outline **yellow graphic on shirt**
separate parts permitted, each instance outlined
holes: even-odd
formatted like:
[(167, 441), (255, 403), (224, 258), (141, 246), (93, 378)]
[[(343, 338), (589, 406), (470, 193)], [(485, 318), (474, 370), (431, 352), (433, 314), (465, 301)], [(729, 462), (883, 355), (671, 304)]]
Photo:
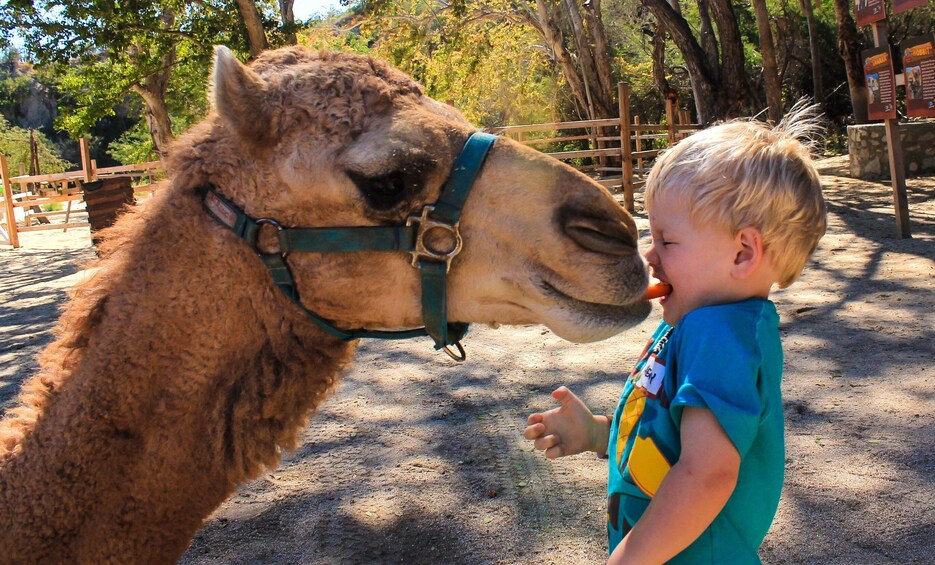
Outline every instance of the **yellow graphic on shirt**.
[(625, 450), (625, 447), (631, 433), (643, 412), (646, 399), (643, 389), (635, 387), (628, 398), (624, 406), (619, 425), (617, 445), (616, 451), (617, 455), (617, 465), (620, 466), (622, 456)]
[[(630, 476), (636, 486), (648, 496), (653, 497), (664, 477), (671, 467), (668, 461), (655, 444), (652, 438), (642, 438), (637, 435), (634, 439), (633, 445), (627, 464)], [(644, 411), (646, 396), (645, 390), (639, 387), (634, 387), (624, 406), (620, 420), (617, 443), (617, 465), (620, 467), (622, 457), (627, 443)]]
[(651, 437), (643, 438), (636, 436), (628, 462), (630, 477), (639, 489), (652, 499), (665, 476), (671, 467), (669, 463), (659, 450)]

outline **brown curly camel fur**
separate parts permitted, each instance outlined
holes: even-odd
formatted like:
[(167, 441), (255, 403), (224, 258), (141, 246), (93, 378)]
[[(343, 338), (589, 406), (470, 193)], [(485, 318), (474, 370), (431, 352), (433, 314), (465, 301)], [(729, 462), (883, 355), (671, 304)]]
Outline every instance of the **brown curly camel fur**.
[[(57, 327), (57, 339), (41, 354), (41, 371), (24, 385), (19, 404), (0, 425), (0, 561), (20, 563), (171, 563), (182, 554), (204, 519), (242, 483), (278, 464), (282, 450), (294, 448), (305, 419), (329, 393), (353, 354), (354, 345), (326, 336), (272, 285), (269, 274), (250, 248), (203, 212), (201, 186), (209, 182), (253, 217), (271, 217), (291, 226), (397, 225), (435, 199), (459, 151), (474, 128), (453, 109), (424, 96), (419, 85), (377, 60), (291, 48), (262, 54), (248, 69), (219, 47), (214, 70), (214, 112), (176, 143), (169, 166), (172, 175), (155, 199), (126, 215), (107, 235), (96, 273), (76, 290)], [(647, 278), (635, 244), (635, 226), (607, 192), (576, 171), (507, 139), (496, 142), (467, 202), (461, 221), (465, 250), (454, 260), (448, 284), (451, 321), (494, 323), (544, 323), (566, 339), (587, 341), (605, 338), (645, 318), (650, 307), (639, 300)], [(401, 328), (421, 326), (419, 276), (405, 253), (298, 253), (288, 258), (305, 306), (347, 328)], [(393, 175), (406, 181), (401, 191), (384, 181)]]

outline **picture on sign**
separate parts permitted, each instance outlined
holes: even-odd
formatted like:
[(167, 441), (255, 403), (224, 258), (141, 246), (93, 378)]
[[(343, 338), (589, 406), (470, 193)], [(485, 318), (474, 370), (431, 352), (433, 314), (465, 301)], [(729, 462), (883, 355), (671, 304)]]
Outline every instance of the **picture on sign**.
[(888, 46), (863, 51), (864, 72), (868, 93), (868, 117), (870, 120), (896, 118), (895, 91), (895, 84), (892, 58)]
[(883, 0), (856, 0), (855, 4), (856, 10), (856, 20), (858, 26), (864, 26), (885, 19), (885, 8)]
[(892, 13), (897, 14), (908, 10), (925, 4), (929, 0), (892, 0)]
[(919, 37), (906, 40), (901, 43), (906, 90), (906, 112), (908, 117), (935, 117), (935, 37)]

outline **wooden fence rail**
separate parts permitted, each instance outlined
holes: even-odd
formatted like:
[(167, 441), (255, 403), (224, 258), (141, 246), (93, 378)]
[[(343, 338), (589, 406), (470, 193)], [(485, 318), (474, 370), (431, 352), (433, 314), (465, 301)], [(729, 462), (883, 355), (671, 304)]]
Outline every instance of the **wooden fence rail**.
[[(641, 123), (639, 116), (631, 116), (629, 105), (629, 86), (624, 83), (618, 83), (619, 118), (533, 124), (490, 128), (488, 132), (510, 137), (526, 145), (538, 147), (559, 143), (579, 141), (588, 141), (588, 148), (562, 151), (549, 151), (545, 148), (546, 154), (565, 161), (596, 158), (598, 162), (589, 165), (575, 164), (576, 168), (588, 173), (593, 173), (599, 183), (608, 188), (619, 189), (623, 192), (625, 206), (630, 212), (635, 210), (635, 190), (643, 186), (648, 172), (647, 161), (655, 158), (661, 150), (652, 148), (656, 140), (665, 140), (667, 148), (692, 132), (701, 129), (701, 125), (691, 123), (688, 111), (679, 109), (676, 100), (666, 99), (666, 123), (656, 124)], [(585, 134), (563, 135), (566, 130), (586, 130)], [(606, 130), (615, 130), (618, 135), (608, 135)]]
[[(82, 184), (105, 178), (116, 176), (148, 177), (149, 185), (139, 186), (137, 190), (151, 189), (153, 177), (164, 170), (160, 161), (112, 167), (98, 168), (90, 156), (87, 139), (80, 139), (79, 144), (81, 156), (81, 168), (74, 171), (50, 174), (10, 176), (7, 157), (0, 155), (0, 173), (3, 189), (3, 212), (4, 220), (0, 225), (0, 244), (7, 244), (16, 248), (20, 247), (19, 233), (55, 229), (65, 229), (89, 226), (88, 221), (72, 219), (74, 202), (84, 200)], [(66, 202), (66, 210), (41, 212), (41, 205)], [(16, 226), (16, 208), (24, 210), (26, 226)], [(65, 223), (49, 223), (49, 217), (65, 214)], [(32, 225), (32, 220), (40, 221), (38, 225)], [(18, 190), (14, 190), (13, 185), (18, 185)]]

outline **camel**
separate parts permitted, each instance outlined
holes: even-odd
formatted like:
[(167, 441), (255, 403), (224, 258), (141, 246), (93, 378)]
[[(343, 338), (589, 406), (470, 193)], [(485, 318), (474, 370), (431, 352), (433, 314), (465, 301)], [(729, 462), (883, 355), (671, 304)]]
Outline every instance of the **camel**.
[[(0, 424), (0, 561), (18, 563), (170, 563), (180, 557), (207, 516), (243, 483), (278, 464), (282, 451), (296, 448), (300, 429), (333, 388), (352, 358), (357, 341), (343, 331), (407, 331), (423, 326), (423, 284), (412, 253), (382, 250), (284, 252), (279, 229), (402, 226), (437, 202), (453, 167), (475, 129), (459, 112), (426, 96), (419, 84), (381, 61), (354, 55), (289, 48), (266, 52), (246, 66), (221, 46), (216, 51), (211, 90), (213, 112), (176, 141), (167, 167), (171, 174), (152, 200), (131, 210), (104, 234), (94, 273), (76, 288), (56, 327), (56, 338), (40, 355), (40, 370), (24, 384), (17, 405)], [(478, 169), (455, 227), (428, 226), (422, 244), (445, 262), (443, 313), (449, 324), (543, 324), (565, 339), (582, 342), (604, 339), (644, 320), (651, 307), (641, 299), (648, 277), (638, 250), (635, 223), (607, 191), (576, 170), (509, 139), (496, 138)], [(257, 219), (255, 246), (231, 231), (238, 217)], [(277, 278), (285, 267), (292, 274), (292, 296)], [(447, 349), (457, 336), (436, 342)], [(279, 271), (265, 264), (272, 257)]]

